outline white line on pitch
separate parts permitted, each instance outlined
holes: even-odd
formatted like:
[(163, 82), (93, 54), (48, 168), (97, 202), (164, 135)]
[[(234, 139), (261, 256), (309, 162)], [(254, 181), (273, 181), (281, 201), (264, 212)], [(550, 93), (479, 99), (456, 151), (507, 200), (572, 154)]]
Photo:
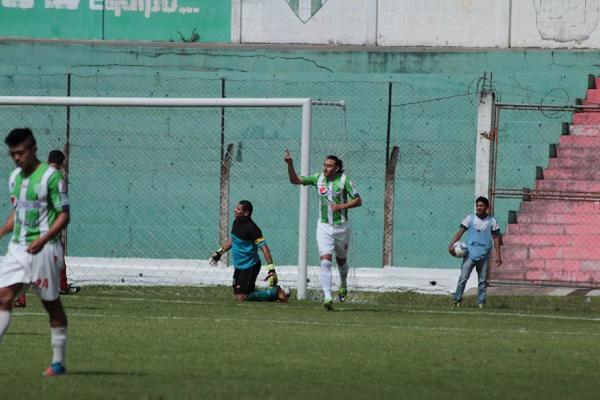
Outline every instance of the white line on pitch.
[[(336, 323), (313, 321), (259, 319), (229, 318), (189, 317), (167, 316), (116, 315), (112, 314), (71, 313), (67, 313), (71, 317), (118, 319), (174, 320), (189, 321), (228, 322), (241, 323), (239, 322), (251, 323), (255, 322), (268, 324), (291, 325), (322, 326), (328, 327), (381, 329), (386, 328), (404, 330), (431, 331), (454, 332), (506, 333), (519, 334), (534, 334), (574, 336), (600, 337), (600, 333), (559, 331), (551, 331), (529, 330), (523, 328), (515, 330), (505, 329), (491, 329), (436, 327), (410, 326), (394, 325), (382, 325), (346, 323)], [(13, 312), (17, 316), (47, 316), (47, 313), (27, 312)]]

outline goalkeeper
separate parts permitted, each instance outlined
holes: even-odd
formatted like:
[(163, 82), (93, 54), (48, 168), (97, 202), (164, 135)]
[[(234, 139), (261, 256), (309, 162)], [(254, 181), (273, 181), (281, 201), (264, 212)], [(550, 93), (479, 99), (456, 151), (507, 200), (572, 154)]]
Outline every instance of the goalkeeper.
[[(289, 294), (277, 285), (278, 281), (271, 254), (260, 229), (251, 218), (253, 207), (250, 201), (242, 200), (236, 206), (234, 210), (235, 219), (233, 223), (230, 238), (215, 252), (211, 256), (209, 261), (212, 265), (216, 265), (223, 253), (231, 249), (234, 269), (233, 284), (234, 297), (239, 301), (277, 301), (288, 302)], [(265, 290), (256, 290), (255, 284), (261, 268), (261, 262), (258, 253), (259, 247), (263, 253), (267, 266), (267, 276), (265, 280), (269, 283), (269, 288)]]

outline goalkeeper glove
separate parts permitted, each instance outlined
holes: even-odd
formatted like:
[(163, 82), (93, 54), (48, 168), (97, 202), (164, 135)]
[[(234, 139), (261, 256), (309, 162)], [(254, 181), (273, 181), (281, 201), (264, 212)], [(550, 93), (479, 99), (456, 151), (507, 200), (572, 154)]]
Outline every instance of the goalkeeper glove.
[(278, 279), (274, 264), (272, 263), (271, 263), (267, 265), (267, 277), (263, 280), (268, 282), (268, 286), (271, 287), (276, 287), (278, 282)]
[(217, 265), (223, 253), (224, 252), (222, 247), (219, 248), (219, 249), (210, 256), (209, 261), (210, 265), (215, 266)]

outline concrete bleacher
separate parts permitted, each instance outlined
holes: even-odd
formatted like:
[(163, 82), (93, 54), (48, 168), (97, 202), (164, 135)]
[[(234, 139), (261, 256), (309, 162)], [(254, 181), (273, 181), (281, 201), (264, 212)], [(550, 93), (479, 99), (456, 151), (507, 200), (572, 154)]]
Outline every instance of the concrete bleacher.
[[(531, 200), (523, 202), (515, 223), (508, 223), (502, 249), (503, 265), (499, 268), (492, 268), (491, 281), (502, 282), (526, 282), (540, 284), (554, 284), (593, 287), (600, 286), (600, 200), (600, 110), (586, 109), (575, 113), (568, 134), (560, 137), (556, 158), (551, 158), (541, 177), (536, 181)], [(600, 104), (600, 90), (591, 87), (583, 104)], [(595, 86), (600, 88), (600, 78), (596, 78)], [(553, 193), (552, 200), (542, 193)]]

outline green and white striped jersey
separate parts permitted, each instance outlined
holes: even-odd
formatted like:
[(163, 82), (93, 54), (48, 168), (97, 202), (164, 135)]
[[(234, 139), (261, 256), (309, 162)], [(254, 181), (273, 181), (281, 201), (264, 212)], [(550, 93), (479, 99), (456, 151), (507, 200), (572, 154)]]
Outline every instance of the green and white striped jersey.
[[(69, 203), (66, 183), (61, 173), (54, 168), (42, 162), (30, 176), (24, 177), (20, 168), (16, 168), (10, 175), (9, 184), (10, 201), (15, 211), (15, 216), (12, 241), (19, 244), (28, 244), (39, 238), (43, 234), (48, 231), (60, 213), (69, 211)], [(51, 240), (56, 241), (59, 235)]]
[(359, 195), (353, 183), (343, 174), (337, 174), (333, 180), (327, 180), (322, 172), (307, 176), (301, 176), (302, 184), (316, 186), (319, 204), (319, 219), (322, 223), (326, 223), (332, 225), (337, 225), (348, 220), (347, 209), (333, 212), (330, 205), (343, 203), (347, 202), (348, 196), (353, 199)]

